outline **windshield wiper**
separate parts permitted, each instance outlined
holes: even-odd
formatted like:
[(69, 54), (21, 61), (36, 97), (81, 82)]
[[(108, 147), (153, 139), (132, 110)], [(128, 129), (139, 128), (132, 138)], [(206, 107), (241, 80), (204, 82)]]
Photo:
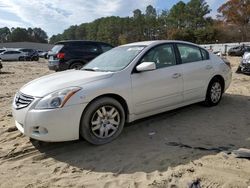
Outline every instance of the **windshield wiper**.
[(93, 71), (93, 72), (97, 70), (98, 69), (85, 68), (81, 69), (82, 70), (89, 71)]

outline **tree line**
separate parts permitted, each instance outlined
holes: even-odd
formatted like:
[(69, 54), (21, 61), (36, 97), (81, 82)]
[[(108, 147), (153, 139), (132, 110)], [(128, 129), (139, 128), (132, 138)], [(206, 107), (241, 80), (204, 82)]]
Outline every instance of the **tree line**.
[(18, 27), (9, 29), (8, 27), (2, 27), (4, 28), (0, 28), (0, 42), (35, 42), (44, 43), (48, 43), (48, 37), (46, 32), (40, 28), (29, 28), (27, 29)]
[(50, 43), (54, 43), (61, 40), (74, 39), (95, 40), (107, 42), (116, 45), (137, 41), (161, 39), (184, 40), (200, 44), (203, 43), (234, 42), (238, 42), (250, 40), (249, 26), (250, 6), (250, 0), (229, 0), (218, 9), (218, 15), (216, 20), (208, 16), (211, 10), (205, 0), (191, 0), (187, 3), (180, 1), (169, 10), (163, 10), (159, 12), (151, 5), (147, 6), (145, 12), (143, 12), (139, 9), (133, 10), (133, 17), (124, 17), (124, 18), (112, 16), (98, 19), (90, 23), (85, 23), (78, 25), (71, 26), (62, 33), (63, 34), (53, 35), (50, 39)]
[[(177, 2), (170, 10), (164, 10), (158, 11), (151, 5), (147, 6), (145, 12), (139, 9), (133, 10), (133, 17), (121, 17), (113, 16), (100, 18), (88, 23), (83, 23), (79, 25), (72, 25), (61, 34), (54, 35), (49, 39), (49, 43), (53, 44), (62, 40), (91, 40), (107, 42), (116, 46), (117, 45), (128, 43), (136, 41), (168, 39), (175, 40), (184, 40), (200, 44), (209, 43), (218, 43), (250, 41), (250, 0), (229, 0), (220, 7), (219, 6), (217, 18), (210, 17), (211, 9), (205, 0), (190, 0), (187, 4), (182, 1)], [(6, 28), (0, 28), (0, 42), (17, 42), (21, 41), (44, 42), (48, 42), (48, 38), (46, 32), (39, 28), (30, 28), (26, 29), (22, 28), (10, 28), (12, 29)]]

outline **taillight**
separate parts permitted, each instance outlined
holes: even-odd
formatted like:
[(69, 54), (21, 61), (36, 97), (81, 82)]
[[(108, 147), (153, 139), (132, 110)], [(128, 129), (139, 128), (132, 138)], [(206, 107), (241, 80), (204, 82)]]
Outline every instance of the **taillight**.
[(65, 55), (65, 53), (58, 53), (57, 56), (58, 59), (64, 59)]

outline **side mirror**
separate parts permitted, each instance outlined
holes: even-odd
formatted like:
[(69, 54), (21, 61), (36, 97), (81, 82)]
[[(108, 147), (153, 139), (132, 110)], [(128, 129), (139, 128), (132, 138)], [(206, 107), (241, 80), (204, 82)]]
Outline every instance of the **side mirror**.
[(136, 67), (136, 69), (138, 72), (151, 71), (156, 69), (156, 66), (154, 62), (144, 62), (140, 64)]

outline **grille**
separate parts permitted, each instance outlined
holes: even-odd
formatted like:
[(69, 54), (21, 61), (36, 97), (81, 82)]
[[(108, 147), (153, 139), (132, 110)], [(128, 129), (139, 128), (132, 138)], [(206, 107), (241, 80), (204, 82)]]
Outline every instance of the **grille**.
[(20, 109), (25, 108), (31, 104), (34, 99), (33, 97), (25, 95), (21, 93), (17, 93), (15, 99), (15, 103), (16, 109)]
[(241, 65), (245, 68), (248, 68), (249, 70), (250, 66), (250, 63), (246, 63), (244, 64)]

